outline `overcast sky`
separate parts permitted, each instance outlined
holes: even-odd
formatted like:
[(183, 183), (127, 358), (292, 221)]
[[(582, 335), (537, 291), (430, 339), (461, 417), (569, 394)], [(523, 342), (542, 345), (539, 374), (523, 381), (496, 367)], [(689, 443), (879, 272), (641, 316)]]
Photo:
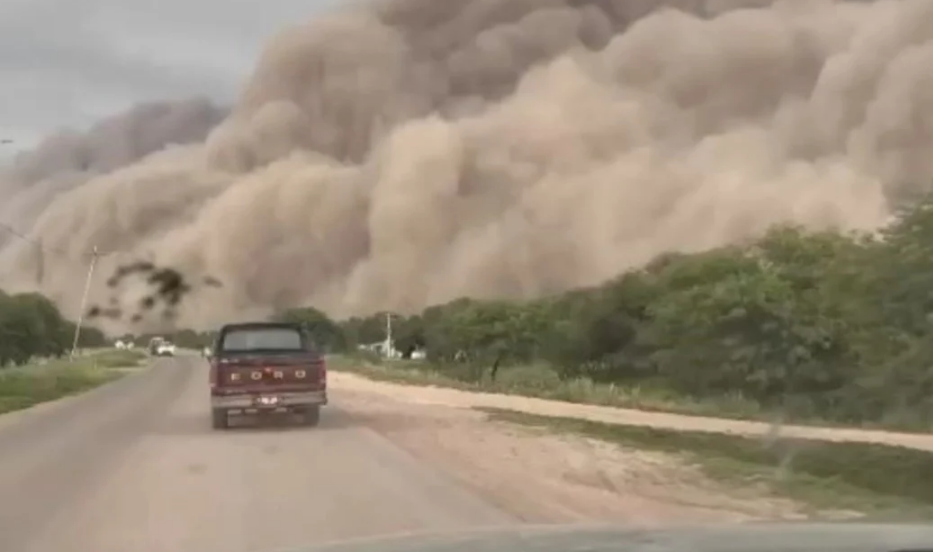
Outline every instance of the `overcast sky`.
[(103, 116), (115, 113), (139, 101), (206, 95), (226, 103), (233, 98), (243, 79), (249, 74), (263, 44), (278, 28), (308, 19), (342, 0), (0, 0), (0, 137), (16, 140), (15, 149), (28, 148), (51, 131), (61, 127), (84, 128)]

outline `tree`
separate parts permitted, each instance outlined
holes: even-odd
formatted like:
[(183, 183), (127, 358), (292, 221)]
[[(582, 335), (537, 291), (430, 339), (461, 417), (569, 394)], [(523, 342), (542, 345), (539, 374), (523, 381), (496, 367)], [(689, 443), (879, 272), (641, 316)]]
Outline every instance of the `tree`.
[(341, 328), (323, 312), (312, 307), (305, 307), (286, 310), (273, 316), (276, 321), (300, 323), (306, 328), (315, 344), (323, 350), (328, 352), (346, 350), (347, 346), (347, 340)]
[(36, 355), (61, 357), (69, 348), (72, 335), (67, 332), (68, 328), (66, 321), (52, 301), (38, 293), (28, 293), (14, 296), (13, 300), (17, 302), (22, 309), (35, 312), (41, 322), (42, 327), (39, 331), (42, 337)]
[[(26, 364), (35, 357), (61, 357), (70, 350), (75, 328), (75, 324), (65, 319), (52, 301), (38, 293), (26, 293), (10, 295), (0, 292), (0, 367), (5, 367), (11, 364), (20, 365)], [(106, 336), (99, 329), (86, 325), (82, 330), (78, 345), (82, 347), (98, 347), (106, 344)]]

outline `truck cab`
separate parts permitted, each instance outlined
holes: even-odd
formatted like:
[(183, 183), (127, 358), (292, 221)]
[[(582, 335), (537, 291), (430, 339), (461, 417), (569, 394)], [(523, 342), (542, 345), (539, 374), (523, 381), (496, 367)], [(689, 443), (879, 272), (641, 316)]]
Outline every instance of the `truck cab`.
[(154, 336), (150, 341), (147, 347), (148, 353), (152, 356), (157, 356), (159, 348), (165, 340), (159, 336)]
[(300, 324), (272, 322), (254, 322), (226, 325), (221, 328), (209, 356), (210, 368), (210, 392), (213, 428), (226, 429), (232, 415), (262, 415), (274, 413), (287, 413), (300, 416), (305, 425), (316, 426), (319, 421), (321, 407), (327, 404), (326, 368), (323, 355), (319, 352), (306, 331)]

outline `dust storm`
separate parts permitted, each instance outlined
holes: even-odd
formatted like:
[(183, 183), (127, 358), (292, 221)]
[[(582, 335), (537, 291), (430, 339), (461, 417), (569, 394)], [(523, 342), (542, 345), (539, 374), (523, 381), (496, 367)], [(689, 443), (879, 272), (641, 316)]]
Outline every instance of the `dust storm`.
[[(33, 242), (5, 236), (0, 253), (0, 286), (8, 290), (40, 288), (76, 314), (91, 248), (102, 250), (101, 273), (137, 258), (175, 267), (193, 279), (211, 274), (223, 287), (197, 290), (182, 307), (180, 323), (198, 328), (232, 317), (258, 316), (287, 305), (312, 304), (336, 316), (390, 309), (405, 313), (459, 297), (530, 297), (600, 282), (668, 250), (695, 251), (756, 237), (774, 223), (795, 222), (815, 228), (868, 229), (884, 222), (897, 195), (927, 189), (933, 169), (933, 3), (928, 0), (831, 1), (439, 0), (362, 1), (280, 32), (266, 47), (233, 106), (217, 107), (204, 100), (143, 105), (82, 132), (61, 133), (20, 156), (0, 178), (0, 215), (47, 252), (40, 257)], [(95, 279), (91, 298), (106, 295), (105, 276)]]

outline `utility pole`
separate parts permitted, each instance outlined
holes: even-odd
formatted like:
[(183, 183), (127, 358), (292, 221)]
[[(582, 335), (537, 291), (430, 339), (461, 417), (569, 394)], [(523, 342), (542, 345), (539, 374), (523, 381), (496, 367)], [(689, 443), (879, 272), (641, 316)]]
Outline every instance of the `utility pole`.
[(69, 359), (74, 360), (76, 353), (81, 329), (85, 313), (86, 305), (91, 285), (93, 274), (98, 260), (99, 254), (96, 245), (93, 249), (82, 298), (79, 313), (76, 324), (72, 348)]
[(41, 289), (44, 279), (44, 252), (41, 238), (37, 238), (35, 243), (37, 256), (36, 263), (36, 276), (37, 286)]
[(392, 340), (391, 313), (387, 312), (386, 315), (386, 339), (384, 347), (384, 353), (387, 358), (391, 358), (392, 348), (393, 350)]

